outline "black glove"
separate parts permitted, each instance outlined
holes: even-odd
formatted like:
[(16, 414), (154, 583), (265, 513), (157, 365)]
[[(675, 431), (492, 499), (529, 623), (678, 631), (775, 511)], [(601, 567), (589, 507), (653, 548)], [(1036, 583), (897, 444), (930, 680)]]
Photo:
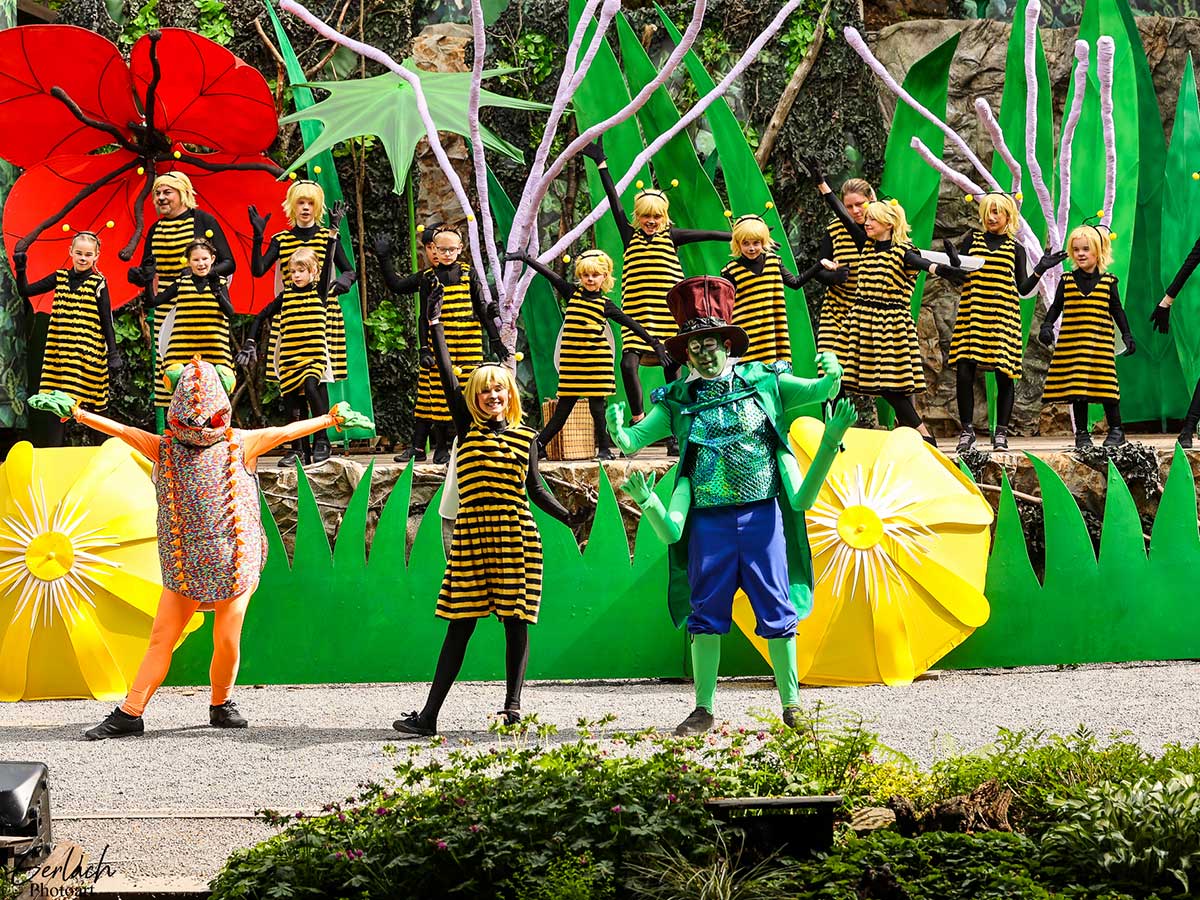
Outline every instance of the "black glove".
[(421, 368), (426, 369), (432, 369), (435, 365), (435, 359), (432, 351), (426, 348), (421, 350), (419, 354), (419, 363)]
[(656, 340), (653, 344), (653, 349), (664, 371), (673, 365), (674, 361), (664, 343)]
[(140, 267), (135, 267), (135, 271), (139, 272), (141, 278), (144, 284), (147, 288), (147, 297), (149, 298), (156, 274), (156, 262), (152, 260)]
[(27, 266), (27, 251), (14, 251), (11, 257), (12, 264), (15, 271), (24, 271)]
[(1064, 249), (1056, 252), (1047, 249), (1035, 267), (1035, 272), (1040, 275), (1061, 264), (1069, 255), (1068, 251)]
[(252, 205), (248, 207), (248, 215), (254, 234), (261, 236), (265, 233), (266, 226), (272, 214), (264, 216), (259, 214), (256, 206)]
[(956, 266), (939, 264), (937, 267), (936, 276), (954, 284), (960, 285), (965, 281), (969, 274), (966, 270)]
[(849, 267), (843, 266), (829, 272), (829, 280), (827, 283), (840, 285), (845, 283), (850, 278), (850, 271)]
[(389, 235), (380, 233), (374, 236), (372, 242), (372, 248), (376, 256), (382, 260), (390, 258), (392, 250), (392, 245)]
[(334, 231), (338, 230), (347, 213), (348, 205), (345, 201), (336, 201), (331, 207), (329, 212), (330, 220), (330, 226)]
[(575, 528), (587, 522), (590, 516), (587, 510), (581, 508), (569, 511), (567, 519), (565, 523), (568, 527)]
[(1038, 333), (1038, 341), (1047, 347), (1053, 347), (1054, 343), (1053, 323), (1044, 323), (1041, 327)]
[(1120, 355), (1124, 357), (1132, 357), (1136, 352), (1136, 344), (1134, 338), (1131, 334), (1125, 334), (1121, 336), (1125, 346), (1125, 351)]
[(1154, 330), (1163, 334), (1168, 334), (1170, 325), (1170, 313), (1171, 307), (1168, 305), (1160, 304), (1153, 309), (1150, 317)]
[(253, 368), (257, 360), (256, 343), (255, 339), (247, 339), (235, 359), (238, 364), (249, 370)]
[(117, 372), (123, 369), (125, 365), (122, 356), (115, 350), (108, 354), (107, 367), (110, 372)]
[(598, 164), (606, 160), (605, 152), (603, 148), (602, 137), (597, 137), (596, 139), (583, 147), (578, 153), (589, 158)]
[(493, 351), (497, 358), (498, 362), (502, 364), (506, 362), (512, 355), (508, 348), (502, 342), (498, 341), (492, 347)]
[(224, 288), (222, 276), (214, 272), (210, 272), (206, 277), (207, 283), (214, 293), (220, 293)]
[(802, 170), (814, 183), (819, 184), (826, 180), (823, 172), (823, 168), (815, 158), (810, 156), (800, 155), (797, 158)]

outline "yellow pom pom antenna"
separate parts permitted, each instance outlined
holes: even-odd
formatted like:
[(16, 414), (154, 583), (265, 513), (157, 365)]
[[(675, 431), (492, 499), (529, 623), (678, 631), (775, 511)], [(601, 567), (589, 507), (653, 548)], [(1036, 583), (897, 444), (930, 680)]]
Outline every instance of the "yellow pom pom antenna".
[(1105, 210), (1104, 209), (1100, 209), (1096, 214), (1098, 218), (1103, 218), (1105, 214)]
[(466, 217), (466, 221), (471, 222), (475, 221), (475, 216), (472, 214), (468, 214)]
[(426, 227), (422, 224), (418, 224), (416, 228), (416, 232), (419, 234), (424, 232)]
[(1015, 200), (1019, 202), (1023, 200), (1023, 193), (1019, 191), (1013, 195)]
[(1110, 231), (1109, 238), (1110, 242), (1117, 240), (1118, 234)]
[(145, 173), (145, 168), (141, 166), (139, 166), (136, 171), (138, 176), (144, 175)]
[(63, 223), (61, 227), (63, 232), (69, 232), (70, 228), (69, 224), (65, 223)]
[(569, 263), (571, 260), (571, 256), (568, 254), (564, 254), (562, 258), (562, 262), (565, 263)]
[(313, 167), (313, 173), (317, 175), (321, 174), (322, 170), (321, 166), (318, 165)]
[(295, 181), (298, 177), (297, 173), (293, 171), (288, 174), (288, 178), (293, 181)]
[(672, 188), (676, 188), (680, 185), (678, 179), (673, 178), (670, 183)]
[(206, 229), (205, 234), (206, 238), (211, 238), (213, 237), (213, 233), (212, 229)]
[(767, 201), (765, 204), (765, 208), (766, 210), (770, 210), (774, 209), (774, 203), (771, 201)]
[(638, 179), (635, 183), (635, 187), (640, 190), (644, 187), (644, 181)]
[(513, 355), (516, 362), (521, 362), (524, 358), (524, 354), (521, 352), (517, 352)]
[(173, 153), (173, 157), (176, 159), (180, 159), (182, 155), (180, 150), (175, 150)]
[(732, 218), (733, 214), (731, 210), (727, 209), (725, 210), (724, 211), (724, 216), (728, 219)]
[(1193, 180), (1200, 180), (1200, 171), (1196, 171), (1198, 172), (1193, 172), (1191, 176)]
[(967, 204), (974, 202), (974, 195), (969, 193), (964, 195), (964, 202), (969, 203)]
[(115, 222), (111, 219), (106, 221), (105, 226), (106, 228), (110, 228), (110, 229), (115, 227)]

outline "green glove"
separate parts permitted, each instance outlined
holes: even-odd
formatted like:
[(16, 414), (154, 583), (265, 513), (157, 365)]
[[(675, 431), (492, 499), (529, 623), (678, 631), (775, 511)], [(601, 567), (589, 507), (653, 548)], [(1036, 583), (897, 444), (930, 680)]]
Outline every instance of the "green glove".
[(336, 426), (338, 431), (348, 428), (374, 429), (374, 423), (364, 415), (353, 410), (348, 402), (342, 401), (337, 404), (331, 409), (331, 413), (338, 421)]
[(847, 431), (857, 423), (858, 413), (854, 405), (849, 399), (844, 398), (836, 404), (832, 414), (825, 423), (825, 430), (821, 441), (822, 445), (832, 448), (838, 447)]
[(76, 401), (66, 393), (56, 390), (51, 392), (35, 394), (28, 398), (28, 405), (34, 409), (55, 414), (64, 420), (71, 418), (77, 405)]
[(648, 477), (645, 473), (635, 470), (630, 473), (628, 478), (622, 487), (623, 491), (629, 495), (638, 505), (644, 507), (653, 493), (656, 477), (652, 471)]
[(820, 370), (826, 375), (840, 378), (843, 373), (843, 369), (833, 352), (826, 351), (818, 354), (816, 358), (816, 362)]

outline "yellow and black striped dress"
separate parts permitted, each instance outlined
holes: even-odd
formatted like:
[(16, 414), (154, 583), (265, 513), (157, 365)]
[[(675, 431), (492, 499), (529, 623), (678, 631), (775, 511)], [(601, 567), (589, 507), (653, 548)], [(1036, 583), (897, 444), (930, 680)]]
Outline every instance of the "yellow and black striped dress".
[(312, 377), (320, 381), (326, 381), (329, 361), (326, 339), (327, 320), (325, 302), (318, 293), (316, 282), (305, 288), (298, 288), (291, 284), (284, 288), (275, 337), (278, 344), (277, 352), (273, 355), (275, 376), (280, 386), (281, 393), (288, 394), (301, 390), (306, 379)]
[(1071, 272), (1064, 277), (1062, 283), (1064, 303), (1059, 334), (1044, 386), (1043, 402), (1084, 399), (1096, 402), (1119, 400), (1120, 394), (1116, 371), (1114, 347), (1115, 333), (1110, 303), (1113, 288), (1117, 283), (1116, 277), (1105, 272), (1090, 293), (1083, 293), (1076, 282), (1075, 273)]
[(817, 348), (820, 352), (835, 351), (836, 336), (856, 295), (858, 265), (861, 254), (857, 245), (841, 221), (835, 219), (828, 225), (827, 230), (833, 249), (832, 261), (849, 269), (849, 276), (843, 284), (829, 285), (823, 297), (818, 323)]
[(475, 421), (459, 442), (455, 465), (460, 504), (454, 522), (447, 566), (437, 603), (437, 616), (448, 619), (484, 617), (494, 613), (499, 617), (517, 617), (533, 624), (537, 621), (542, 582), (542, 548), (539, 534), (528, 504), (525, 483), (529, 468), (529, 452), (536, 432), (524, 425), (511, 426), (497, 433)]
[(858, 268), (855, 300), (847, 312), (842, 327), (838, 330), (833, 349), (844, 370), (842, 383), (849, 392), (873, 395), (888, 392), (910, 395), (923, 392), (926, 388), (916, 329), (911, 312), (910, 300), (918, 269), (907, 266), (903, 257), (912, 245), (891, 243), (868, 247), (861, 256)]
[(233, 368), (233, 360), (231, 351), (229, 321), (219, 305), (211, 287), (206, 284), (198, 287), (193, 276), (179, 278), (174, 306), (174, 321), (167, 339), (166, 351), (161, 360), (158, 381), (162, 381), (163, 370), (176, 363), (185, 365), (197, 356), (214, 366), (221, 365)]
[[(326, 299), (326, 338), (330, 364), (334, 381), (346, 380), (348, 376), (345, 325), (344, 317), (338, 297), (331, 296)], [(312, 237), (306, 240), (289, 230), (278, 233), (274, 238), (279, 248), (278, 263), (280, 272), (286, 274), (288, 263), (293, 253), (301, 247), (307, 247), (316, 253), (319, 273), (324, 271), (325, 257), (329, 247), (330, 238), (328, 229), (319, 228)]]
[[(678, 329), (666, 303), (666, 294), (685, 277), (669, 229), (662, 230), (649, 237), (639, 228), (634, 230), (629, 243), (624, 252), (622, 274), (622, 310), (640, 324), (655, 338), (661, 341), (674, 335)], [(621, 328), (622, 352), (635, 350), (654, 361), (653, 348), (627, 328)]]
[[(483, 361), (483, 353), (481, 323), (476, 319), (470, 291), (471, 269), (466, 263), (459, 263), (461, 270), (458, 283), (454, 285), (444, 285), (441, 320), (451, 361), (463, 382)], [(430, 367), (420, 370), (417, 399), (414, 416), (438, 422), (452, 421), (436, 368)]]
[(720, 274), (735, 285), (736, 295), (732, 324), (741, 327), (749, 335), (749, 348), (742, 358), (742, 362), (759, 362), (767, 364), (782, 360), (790, 362), (791, 356), (789, 332), (781, 261), (778, 255), (769, 254), (764, 257), (762, 275), (757, 275), (736, 259), (726, 264)]
[[(186, 246), (194, 240), (196, 227), (193, 215), (185, 215), (172, 219), (160, 219), (154, 223), (150, 237), (150, 250), (155, 260), (157, 285), (151, 289), (154, 293), (160, 293), (174, 283), (182, 273), (188, 270), (188, 262), (185, 254)], [(172, 303), (167, 303), (154, 308), (152, 336), (154, 346), (158, 347), (163, 323), (172, 309)], [(155, 378), (155, 406), (164, 408), (169, 405), (171, 394), (160, 378)], [(160, 359), (160, 373), (163, 367)]]
[(1014, 379), (1020, 377), (1022, 352), (1021, 308), (1015, 284), (1017, 244), (1008, 236), (995, 250), (989, 249), (981, 232), (975, 231), (967, 254), (985, 259), (983, 267), (969, 274), (964, 284), (952, 335), (948, 363), (954, 366), (960, 359), (975, 361), (983, 371), (998, 371)]
[(576, 287), (568, 302), (565, 315), (559, 352), (559, 373), (558, 396), (579, 398), (608, 397), (615, 393), (614, 356), (608, 340), (605, 312), (606, 298), (601, 294), (591, 295)]
[(56, 271), (56, 282), (38, 389), (41, 394), (61, 390), (92, 410), (105, 409), (109, 399), (109, 373), (107, 365), (107, 346), (102, 329), (98, 301), (105, 284), (104, 276), (94, 270), (72, 290), (67, 269)]

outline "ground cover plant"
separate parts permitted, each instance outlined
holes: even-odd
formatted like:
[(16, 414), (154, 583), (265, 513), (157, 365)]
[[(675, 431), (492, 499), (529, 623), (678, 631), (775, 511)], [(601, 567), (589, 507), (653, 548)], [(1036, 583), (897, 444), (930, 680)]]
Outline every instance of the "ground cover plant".
[[(1083, 729), (1066, 736), (1002, 730), (989, 748), (945, 756), (926, 769), (887, 747), (860, 718), (817, 705), (794, 730), (767, 716), (759, 730), (725, 727), (706, 735), (679, 738), (649, 730), (633, 733), (611, 731), (613, 718), (579, 722), (573, 738), (535, 720), (496, 730), (494, 743), (407, 748), (387, 782), (360, 785), (355, 796), (328, 805), (320, 815), (263, 811), (282, 831), (256, 847), (236, 852), (212, 884), (214, 898), (305, 896), (375, 897), (442, 896), (514, 898), (698, 897), (743, 898), (1026, 898), (1161, 898), (1189, 896), (1191, 871), (1200, 848), (1200, 747), (1170, 746), (1151, 754), (1124, 735), (1103, 740)], [(845, 798), (833, 850), (807, 859), (787, 859), (746, 843), (740, 830), (716, 823), (702, 805), (710, 797), (838, 794)], [(856, 808), (910, 805), (924, 811), (982, 788), (1012, 793), (1012, 831), (932, 831), (906, 836), (888, 828), (858, 836), (848, 825)]]

